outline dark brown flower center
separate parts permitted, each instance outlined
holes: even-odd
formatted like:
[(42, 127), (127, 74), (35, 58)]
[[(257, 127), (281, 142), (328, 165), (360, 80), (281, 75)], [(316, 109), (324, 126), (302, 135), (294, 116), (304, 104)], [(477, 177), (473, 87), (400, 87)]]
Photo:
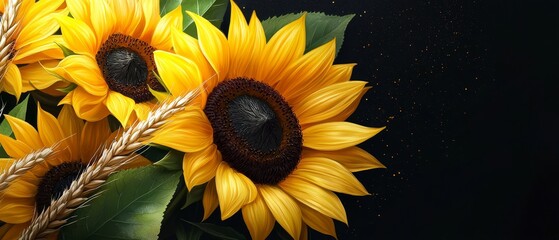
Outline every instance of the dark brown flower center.
[(112, 34), (103, 44), (96, 55), (96, 60), (103, 74), (104, 79), (110, 89), (133, 99), (138, 103), (148, 101), (154, 99), (148, 87), (158, 91), (165, 91), (163, 87), (158, 81), (154, 74), (157, 70), (153, 58), (153, 53), (156, 49), (147, 43), (133, 37), (121, 34)]
[(225, 161), (232, 167), (251, 179), (254, 183), (275, 185), (287, 177), (295, 168), (300, 160), (302, 148), (302, 132), (297, 119), (291, 108), (281, 95), (271, 87), (263, 83), (251, 79), (237, 78), (219, 83), (210, 94), (204, 111), (210, 121), (214, 131), (214, 140)]
[(47, 208), (50, 204), (52, 199), (56, 199), (60, 197), (64, 191), (66, 189), (71, 185), (72, 181), (76, 179), (86, 167), (85, 164), (78, 161), (73, 162), (66, 162), (52, 168), (43, 176), (38, 186), (36, 197), (36, 208), (38, 212), (40, 212)]

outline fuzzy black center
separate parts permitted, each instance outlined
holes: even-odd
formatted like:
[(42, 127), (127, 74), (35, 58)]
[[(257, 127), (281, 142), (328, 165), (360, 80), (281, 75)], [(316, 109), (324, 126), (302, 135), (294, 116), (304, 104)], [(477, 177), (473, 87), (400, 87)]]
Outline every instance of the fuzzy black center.
[(64, 191), (66, 189), (71, 185), (72, 181), (76, 179), (81, 173), (85, 169), (85, 165), (80, 162), (66, 162), (61, 164), (50, 169), (42, 178), (39, 184), (36, 197), (37, 209), (39, 213), (49, 206), (52, 200), (60, 197)]
[(280, 146), (282, 134), (282, 128), (274, 112), (266, 102), (252, 96), (247, 95), (243, 95), (234, 99), (230, 102), (228, 111), (230, 120), (235, 131), (239, 137), (246, 140), (250, 146), (256, 149), (259, 149), (264, 152), (269, 152), (275, 150)]
[(104, 68), (107, 72), (108, 78), (113, 79), (119, 83), (128, 86), (133, 86), (137, 87), (145, 84), (147, 78), (148, 72), (147, 66), (144, 60), (135, 52), (131, 50), (124, 48), (118, 48), (109, 52), (107, 56), (107, 60), (105, 63)]
[(155, 90), (164, 91), (163, 86), (159, 83), (154, 74), (157, 70), (154, 63), (153, 54), (154, 48), (144, 41), (122, 34), (112, 34), (104, 43), (96, 55), (96, 59), (105, 80), (109, 88), (135, 100), (135, 102), (144, 102), (154, 99), (148, 87), (150, 87)]
[(291, 108), (279, 93), (266, 84), (251, 79), (237, 78), (238, 79), (227, 80), (217, 85), (210, 94), (204, 111), (210, 121), (214, 131), (214, 140), (225, 161), (232, 167), (251, 179), (254, 183), (275, 185), (287, 177), (295, 168), (299, 162), (302, 149), (302, 134), (300, 126)]

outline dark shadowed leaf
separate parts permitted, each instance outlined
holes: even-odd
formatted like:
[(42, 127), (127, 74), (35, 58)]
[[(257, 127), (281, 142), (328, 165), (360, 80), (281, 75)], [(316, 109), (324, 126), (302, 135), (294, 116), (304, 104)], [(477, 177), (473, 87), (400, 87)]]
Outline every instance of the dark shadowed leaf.
[(188, 221), (184, 221), (198, 228), (203, 231), (203, 232), (219, 239), (234, 240), (241, 240), (246, 239), (243, 235), (234, 230), (233, 228), (220, 226), (214, 224), (208, 223), (196, 223)]
[(202, 199), (206, 184), (202, 184), (204, 185), (199, 185), (194, 187), (187, 195), (185, 204), (184, 205), (181, 209), (183, 209), (198, 201), (202, 200)]

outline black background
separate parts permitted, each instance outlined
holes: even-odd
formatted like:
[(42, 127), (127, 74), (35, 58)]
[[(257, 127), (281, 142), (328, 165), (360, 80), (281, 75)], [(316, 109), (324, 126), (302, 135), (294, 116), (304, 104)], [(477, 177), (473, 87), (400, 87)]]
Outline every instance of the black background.
[[(555, 84), (558, 79), (559, 8), (556, 2), (533, 1), (529, 4), (518, 1), (458, 1), (376, 0), (372, 1), (310, 0), (278, 0), (237, 1), (247, 17), (255, 9), (261, 19), (292, 12), (319, 11), (337, 15), (356, 13), (348, 27), (345, 41), (336, 63), (357, 62), (352, 79), (367, 80), (373, 88), (364, 98), (360, 107), (350, 120), (368, 126), (388, 126), (385, 131), (361, 145), (385, 164), (387, 169), (365, 171), (355, 174), (373, 195), (364, 197), (341, 196), (349, 217), (349, 227), (338, 223), (337, 230), (340, 239), (559, 239), (559, 208), (558, 107)], [(310, 239), (326, 238), (315, 232)]]
[[(483, 1), (479, 0), (463, 1), (446, 0), (430, 1), (406, 0), (262, 0), (258, 1), (236, 0), (247, 17), (255, 9), (261, 19), (292, 12), (319, 11), (334, 15), (357, 14), (347, 28), (345, 42), (335, 63), (358, 63), (352, 79), (367, 80), (373, 88), (365, 96), (359, 108), (349, 120), (367, 126), (387, 126), (386, 130), (361, 145), (385, 164), (388, 168), (355, 173), (372, 195), (363, 197), (340, 195), (348, 213), (349, 225), (336, 224), (339, 239), (559, 239), (559, 140), (557, 87), (559, 64), (559, 4), (555, 1), (533, 1), (526, 3), (516, 0)], [(311, 231), (311, 239), (328, 238)], [(13, 100), (3, 95), (11, 108)]]

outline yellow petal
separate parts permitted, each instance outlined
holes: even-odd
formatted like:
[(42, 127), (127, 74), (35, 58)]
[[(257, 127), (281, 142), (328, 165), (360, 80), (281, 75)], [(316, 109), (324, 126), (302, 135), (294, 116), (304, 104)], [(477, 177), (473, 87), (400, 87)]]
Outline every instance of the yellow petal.
[(25, 143), (30, 147), (34, 149), (39, 149), (45, 146), (43, 144), (40, 140), (38, 133), (32, 125), (23, 120), (7, 115), (5, 115), (5, 118), (8, 122), (17, 140), (19, 140)]
[(135, 102), (134, 100), (119, 93), (118, 92), (110, 91), (105, 101), (106, 106), (113, 116), (120, 122), (122, 126), (127, 126), (129, 123), (129, 119), (131, 114), (134, 110), (135, 106)]
[(13, 158), (21, 158), (25, 156), (33, 151), (33, 149), (23, 142), (18, 140), (16, 140), (2, 134), (0, 134), (0, 143), (8, 155)]
[(65, 139), (65, 136), (63, 132), (59, 122), (54, 116), (49, 113), (45, 111), (38, 105), (37, 122), (37, 127), (39, 134), (41, 140), (45, 146), (51, 146), (61, 142), (61, 141)]
[(332, 192), (324, 189), (297, 176), (291, 175), (279, 184), (282, 189), (291, 196), (292, 196), (300, 202), (317, 211), (327, 216), (338, 220), (347, 224), (347, 218), (345, 210), (339, 198)]
[(280, 80), (278, 77), (287, 67), (291, 63), (302, 56), (305, 50), (306, 41), (305, 24), (306, 15), (304, 13), (302, 17), (288, 24), (275, 33), (266, 45), (263, 53), (261, 56), (259, 67), (257, 71), (256, 79), (262, 81), (266, 81), (269, 85), (273, 85)]
[(22, 91), (22, 81), (20, 72), (18, 68), (15, 64), (9, 63), (8, 64), (5, 75), (4, 74), (4, 79), (0, 79), (2, 85), (1, 86), (4, 90), (10, 94), (15, 96), (18, 101)]
[(158, 50), (154, 52), (154, 58), (161, 80), (167, 89), (175, 96), (179, 96), (188, 92), (199, 88), (203, 82), (198, 68), (194, 62), (186, 58), (179, 55), (163, 51)]
[(58, 104), (58, 106), (65, 104), (67, 104), (71, 105), (72, 103), (72, 102), (74, 91), (72, 91), (70, 92), (63, 97)]
[(347, 122), (331, 122), (319, 124), (303, 129), (303, 146), (318, 150), (324, 150), (328, 151), (333, 150), (337, 150), (357, 145), (372, 137), (385, 128), (371, 128)]
[[(49, 1), (28, 1), (33, 3), (29, 7), (27, 11), (23, 11), (26, 13), (22, 21), (26, 22), (23, 24), (28, 24), (34, 21), (39, 21), (44, 20), (49, 14), (54, 12), (59, 9), (64, 2), (64, 0), (51, 0)], [(21, 2), (26, 2), (25, 0)]]
[(202, 80), (205, 83), (207, 91), (210, 92), (217, 83), (217, 76), (213, 68), (208, 61), (204, 55), (199, 47), (198, 40), (194, 38), (183, 32), (176, 29), (171, 29), (172, 34), (173, 48), (176, 53), (180, 55), (195, 62), (198, 67), (201, 74)]
[(203, 220), (206, 220), (215, 210), (218, 207), (219, 201), (217, 194), (216, 186), (215, 184), (215, 180), (210, 180), (206, 186), (204, 191), (203, 198), (204, 215)]
[(190, 153), (200, 151), (204, 149), (213, 143), (213, 131), (210, 122), (200, 108), (193, 107), (187, 107), (187, 109), (178, 113), (161, 129), (156, 132), (151, 139), (151, 142), (172, 148), (184, 152)]
[(45, 61), (40, 63), (35, 63), (26, 65), (20, 68), (21, 72), (21, 76), (23, 85), (23, 91), (25, 92), (37, 89), (45, 89), (51, 86), (57, 82), (62, 81), (54, 75), (45, 70), (42, 66), (49, 67), (55, 67), (59, 61), (54, 60), (52, 61)]
[(25, 174), (21, 176), (15, 181), (13, 181), (10, 185), (2, 194), (2, 198), (7, 198), (20, 199), (29, 198), (34, 199), (37, 194), (37, 186), (40, 182), (40, 178), (38, 178), (33, 174), (41, 174), (37, 172), (35, 167), (32, 174)]
[(324, 78), (322, 82), (326, 85), (320, 87), (324, 87), (332, 84), (349, 81), (351, 77), (353, 69), (353, 68), (357, 65), (353, 63), (350, 63), (346, 64), (336, 64), (332, 66), (331, 66), (329, 70)]
[(165, 102), (171, 95), (169, 93), (165, 92), (161, 92), (154, 90), (148, 86), (148, 88), (150, 92), (155, 98), (159, 103)]
[(251, 51), (249, 64), (245, 73), (246, 77), (250, 78), (257, 79), (257, 73), (259, 65), (259, 61), (262, 57), (263, 52), (266, 45), (266, 39), (265, 32), (262, 25), (255, 12), (253, 11), (249, 24), (249, 30), (248, 35), (253, 38)]
[[(19, 49), (16, 55), (13, 59), (14, 63), (21, 64), (25, 64), (36, 63), (37, 61), (57, 59), (61, 59), (64, 57), (62, 52), (60, 48), (56, 43), (63, 43), (63, 39), (61, 35), (56, 35), (54, 36), (50, 36), (42, 40), (34, 42)], [(45, 64), (42, 61), (41, 64)]]
[(13, 158), (0, 158), (0, 172), (2, 172), (8, 169), (15, 161)]
[(141, 4), (144, 13), (144, 17), (145, 21), (143, 30), (141, 34), (141, 39), (146, 42), (150, 41), (157, 24), (161, 18), (160, 15), (160, 10), (159, 0), (144, 0), (139, 3), (136, 0), (136, 4)]
[(35, 204), (33, 198), (3, 198), (0, 202), (0, 221), (9, 223), (16, 224), (24, 223), (30, 221), (35, 211)]
[(85, 23), (91, 25), (90, 19), (89, 14), (90, 16), (90, 3), (92, 0), (85, 1), (81, 0), (66, 0), (66, 4), (68, 9), (69, 9), (72, 16), (72, 17)]
[(0, 234), (1, 240), (9, 240), (18, 239), (23, 231), (30, 225), (28, 221), (28, 223), (19, 224), (15, 224), (10, 227), (11, 224), (7, 224), (1, 227), (3, 228), (8, 227), (7, 231), (6, 231), (5, 235)]
[(352, 172), (354, 172), (372, 169), (379, 168), (386, 168), (383, 164), (373, 156), (366, 151), (358, 147), (353, 146), (348, 148), (335, 151), (318, 151), (310, 149), (305, 149), (303, 152), (303, 157), (323, 157), (331, 159), (336, 161), (343, 165), (344, 167)]
[(333, 40), (309, 52), (302, 57), (291, 63), (289, 65), (281, 75), (276, 77), (280, 80), (275, 87), (283, 96), (288, 102), (299, 97), (312, 93), (324, 78), (332, 64), (335, 56), (335, 51), (336, 47), (335, 40)]
[(81, 21), (65, 16), (57, 16), (56, 18), (59, 22), (64, 40), (70, 49), (76, 53), (87, 55), (93, 57), (96, 53), (98, 49), (97, 38), (92, 30), (87, 24)]
[(268, 235), (270, 234), (273, 229), (275, 221), (274, 217), (266, 205), (264, 201), (260, 195), (258, 195), (252, 203), (248, 204), (242, 208), (242, 213), (244, 221), (248, 229), (253, 240), (265, 240)]
[(303, 220), (306, 224), (315, 230), (324, 234), (332, 236), (337, 239), (334, 223), (332, 219), (307, 206), (303, 204), (300, 204)]
[[(99, 96), (105, 96), (109, 90), (108, 86), (104, 79), (102, 74), (95, 60), (89, 56), (79, 55), (72, 55), (65, 58), (59, 63), (58, 67), (54, 68), (53, 71), (81, 87), (92, 95)], [(58, 69), (61, 69), (65, 72), (62, 72)]]
[(141, 5), (135, 0), (121, 0), (117, 1), (108, 1), (112, 9), (118, 10), (115, 11), (116, 23), (127, 23), (125, 24), (116, 24), (115, 28), (115, 32), (127, 33), (131, 36), (138, 36), (143, 29), (139, 29), (143, 26), (144, 14)]
[(85, 91), (82, 87), (78, 86), (77, 88), (72, 91), (72, 105), (75, 109), (76, 113), (79, 117), (88, 121), (98, 121), (108, 116), (110, 112), (109, 111), (103, 102), (106, 97), (104, 96), (96, 96), (92, 95)]
[(79, 144), (80, 142), (82, 131), (84, 124), (83, 120), (77, 117), (73, 108), (69, 105), (64, 105), (57, 118), (67, 139), (68, 145), (70, 149), (71, 155), (72, 153), (71, 160), (79, 159), (79, 153), (82, 149)]
[(32, 21), (26, 25), (24, 25), (20, 33), (16, 42), (16, 49), (20, 49), (36, 42), (42, 40), (55, 33), (59, 29), (59, 25), (54, 17), (57, 14), (53, 13), (48, 15), (48, 17), (43, 18)]
[(168, 13), (164, 16), (161, 19), (157, 25), (154, 33), (152, 37), (151, 44), (159, 49), (166, 50), (170, 50), (172, 46), (171, 29), (182, 29), (183, 18), (182, 13), (182, 8), (180, 3), (177, 8)]
[(202, 151), (185, 154), (183, 158), (183, 169), (185, 181), (187, 187), (190, 192), (193, 187), (207, 182), (215, 177), (216, 172), (217, 168), (221, 162), (221, 154), (217, 149), (216, 145), (212, 144)]
[(101, 46), (108, 36), (113, 33), (116, 24), (116, 17), (114, 11), (120, 11), (119, 9), (113, 10), (106, 1), (92, 0), (90, 2), (90, 18), (92, 23), (92, 27), (95, 32), (98, 41), (97, 46)]
[(252, 59), (252, 53), (254, 49), (254, 36), (251, 35), (248, 29), (248, 25), (243, 14), (237, 5), (231, 0), (231, 14), (228, 36), (228, 41), (230, 48), (231, 57), (230, 64), (230, 70), (227, 78), (246, 77), (246, 72)]
[(81, 159), (85, 161), (89, 161), (93, 159), (100, 154), (100, 148), (107, 140), (111, 134), (109, 124), (107, 120), (103, 119), (104, 120), (93, 122), (86, 122), (82, 130), (80, 143), (81, 143), (80, 151)]
[(275, 186), (261, 185), (259, 187), (259, 191), (263, 198), (270, 211), (279, 224), (295, 239), (298, 239), (300, 235), (302, 226), (302, 218), (301, 211), (296, 201), (281, 189)]
[(146, 103), (148, 102), (142, 102), (144, 103), (139, 103), (135, 104), (134, 109), (136, 116), (139, 120), (146, 120), (150, 111), (153, 110), (154, 106), (154, 104)]
[(372, 87), (366, 87), (361, 90), (361, 91), (358, 97), (347, 107), (341, 112), (337, 115), (320, 122), (330, 122), (345, 121), (348, 117), (352, 115), (357, 108), (360, 103), (362, 98), (365, 94)]
[(338, 115), (351, 105), (359, 96), (366, 83), (367, 82), (355, 81), (351, 81), (332, 85), (319, 90), (309, 95), (302, 100), (301, 103), (293, 106), (293, 110), (296, 114), (300, 124), (302, 125), (321, 121)]
[(220, 205), (221, 215), (221, 219), (224, 220), (229, 218), (245, 205), (252, 202), (256, 197), (257, 193), (257, 189), (253, 182), (249, 178), (233, 169), (225, 162), (221, 162), (217, 169), (215, 180), (217, 193)]
[(210, 64), (216, 72), (218, 77), (218, 81), (223, 80), (229, 71), (229, 48), (227, 40), (223, 33), (206, 19), (194, 13), (187, 11), (189, 15), (195, 21), (199, 43), (201, 50)]
[(299, 164), (292, 174), (326, 189), (333, 191), (352, 195), (361, 196), (367, 195), (369, 194), (365, 188), (351, 172), (335, 161), (327, 158), (319, 157), (309, 157), (303, 156)]

